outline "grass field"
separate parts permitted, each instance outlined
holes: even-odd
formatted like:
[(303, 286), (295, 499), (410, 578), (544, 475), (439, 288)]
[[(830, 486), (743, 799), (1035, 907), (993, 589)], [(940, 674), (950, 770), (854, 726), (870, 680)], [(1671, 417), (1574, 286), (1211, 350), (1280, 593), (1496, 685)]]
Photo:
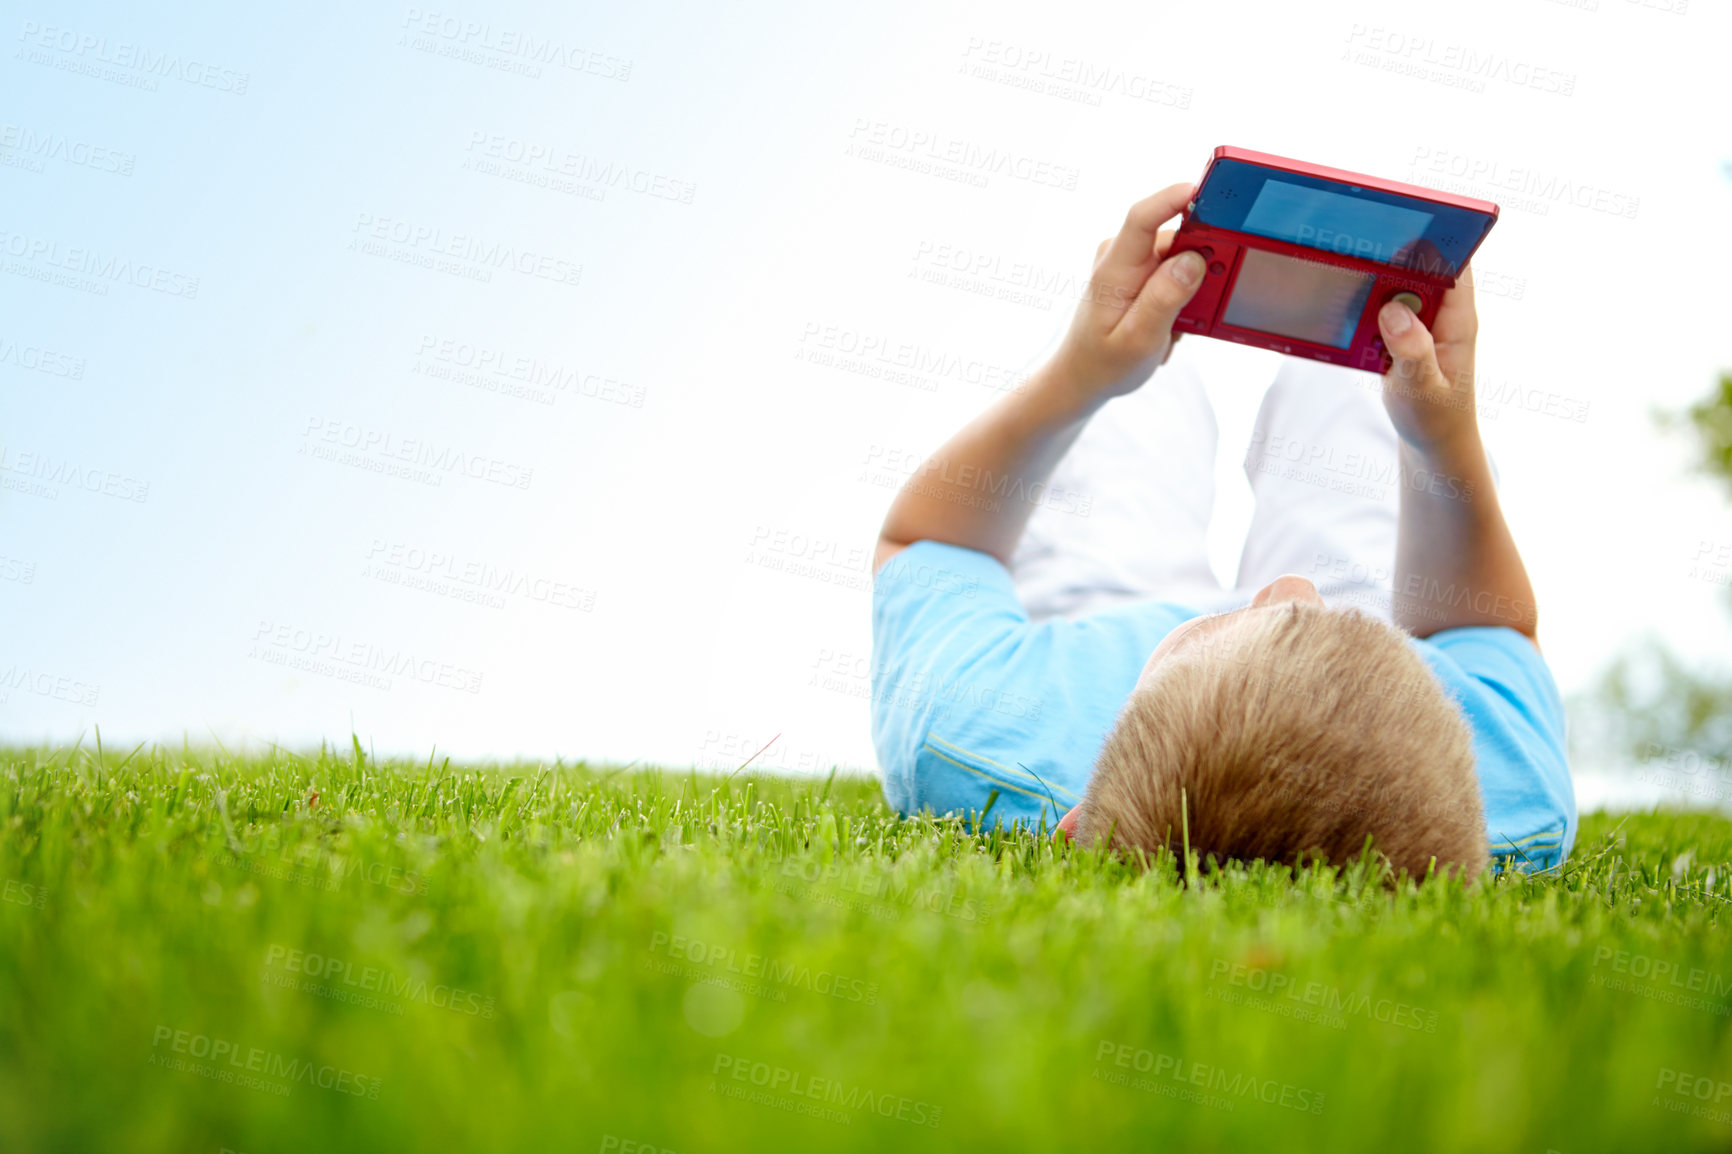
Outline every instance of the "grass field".
[(1385, 886), (1375, 870), (1210, 872), (1186, 888), (1171, 857), (1144, 874), (1095, 855), (949, 821), (897, 821), (868, 780), (801, 781), (526, 766), (485, 769), (371, 762), (359, 751), (245, 760), (174, 750), (98, 754), (86, 748), (0, 752), (0, 1150), (286, 1152), (462, 1150), (648, 1152), (856, 1150), (1672, 1151), (1732, 1149), (1732, 822), (1700, 814), (1589, 817), (1568, 868), (1556, 878)]

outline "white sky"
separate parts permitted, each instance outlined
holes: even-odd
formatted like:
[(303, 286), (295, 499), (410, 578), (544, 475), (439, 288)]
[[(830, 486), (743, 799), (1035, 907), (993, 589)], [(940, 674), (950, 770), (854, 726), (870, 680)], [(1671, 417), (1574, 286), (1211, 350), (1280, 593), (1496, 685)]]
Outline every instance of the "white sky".
[[(1502, 405), (1484, 429), (1502, 470), (1502, 496), (1540, 595), (1546, 651), (1566, 692), (1587, 684), (1617, 650), (1647, 630), (1704, 657), (1726, 651), (1728, 618), (1692, 558), (1732, 569), (1732, 513), (1648, 417), (1701, 396), (1732, 357), (1729, 308), (1723, 9), (1669, 0), (1431, 5), (888, 4), (849, 11), (801, 3), (587, 5), (298, 5), (260, 13), (214, 4), (172, 15), (63, 1), (3, 6), (7, 59), (0, 76), (0, 480), (0, 739), (67, 741), (99, 724), (109, 748), (150, 738), (305, 744), (355, 731), (381, 752), (735, 765), (779, 733), (761, 765), (870, 767), (865, 668), (869, 629), (864, 560), (890, 494), (875, 461), (929, 449), (996, 396), (991, 381), (1023, 367), (1070, 311), (1053, 281), (1075, 283), (1133, 199), (1199, 172), (1223, 142), (1418, 183), (1445, 183), (1504, 205), (1480, 257), (1481, 373), (1493, 387), (1555, 394), (1579, 422)], [(1224, 434), (1216, 556), (1229, 569), (1250, 510), (1236, 464), (1272, 353), (1211, 347)], [(915, 387), (808, 360), (802, 353), (861, 340), (963, 366)], [(543, 403), (451, 379), (467, 358), (558, 368), (571, 385)], [(325, 655), (413, 657), (424, 672), (366, 685), (289, 662), (322, 637)], [(988, 171), (982, 187), (885, 161), (1012, 153), (1034, 179)], [(527, 576), (523, 587), (478, 604), (406, 584), (433, 571)], [(479, 478), (441, 472), (439, 485), (381, 473), (387, 453), (460, 455)], [(473, 260), (498, 244), (525, 255), (528, 274)], [(366, 468), (310, 454), (367, 439)], [(959, 263), (983, 270), (961, 284), (931, 282)], [(509, 71), (552, 42), (536, 77)]]

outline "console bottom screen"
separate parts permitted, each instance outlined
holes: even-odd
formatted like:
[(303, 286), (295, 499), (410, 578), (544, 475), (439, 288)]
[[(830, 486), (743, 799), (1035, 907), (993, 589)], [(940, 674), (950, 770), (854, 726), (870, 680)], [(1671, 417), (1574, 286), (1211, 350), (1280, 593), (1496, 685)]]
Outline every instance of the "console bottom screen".
[(1230, 300), (1222, 319), (1226, 324), (1342, 349), (1349, 348), (1361, 314), (1376, 278), (1371, 274), (1322, 264), (1256, 249), (1246, 249)]

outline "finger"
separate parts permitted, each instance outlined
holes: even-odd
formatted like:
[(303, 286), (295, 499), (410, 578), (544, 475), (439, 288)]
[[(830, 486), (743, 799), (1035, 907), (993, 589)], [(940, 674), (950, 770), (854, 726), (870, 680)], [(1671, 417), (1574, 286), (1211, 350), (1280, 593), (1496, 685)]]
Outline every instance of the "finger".
[(1393, 360), (1385, 375), (1386, 384), (1392, 376), (1405, 387), (1427, 388), (1443, 378), (1437, 363), (1435, 344), (1432, 335), (1405, 304), (1393, 300), (1383, 305), (1378, 314), (1378, 324), (1385, 345)]
[(1139, 340), (1152, 343), (1169, 334), (1174, 320), (1196, 292), (1204, 278), (1205, 262), (1197, 252), (1187, 250), (1168, 260), (1163, 260), (1148, 278), (1119, 326)]
[[(1157, 235), (1154, 250), (1157, 258), (1164, 258), (1169, 250), (1177, 230), (1169, 228), (1160, 230)], [(1097, 248), (1094, 261), (1094, 268), (1098, 268), (1114, 238), (1109, 237), (1100, 242)]]
[[(1173, 249), (1173, 237), (1178, 235), (1179, 229), (1163, 229), (1155, 235), (1155, 259), (1160, 260), (1166, 260), (1167, 250)], [(1100, 269), (1100, 263), (1107, 254), (1107, 246), (1112, 243), (1112, 237), (1108, 236), (1095, 251), (1095, 269)]]
[(1470, 267), (1464, 267), (1456, 285), (1445, 293), (1436, 316), (1430, 328), (1433, 338), (1439, 347), (1459, 345), (1472, 346), (1477, 336), (1477, 314), (1473, 288), (1473, 280)]
[(1094, 274), (1098, 287), (1104, 290), (1096, 299), (1131, 301), (1137, 298), (1159, 258), (1155, 249), (1161, 227), (1181, 211), (1194, 194), (1195, 186), (1188, 182), (1171, 186), (1131, 206), (1121, 231), (1113, 239)]

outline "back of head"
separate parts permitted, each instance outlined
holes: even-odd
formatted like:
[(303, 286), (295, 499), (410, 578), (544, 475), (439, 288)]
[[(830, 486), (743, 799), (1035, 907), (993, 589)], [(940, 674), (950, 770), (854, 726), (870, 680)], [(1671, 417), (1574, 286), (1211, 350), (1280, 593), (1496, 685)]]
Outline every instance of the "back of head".
[(1100, 754), (1077, 819), (1075, 835), (1085, 845), (1107, 836), (1118, 849), (1180, 848), (1187, 828), (1190, 848), (1206, 858), (1294, 862), (1322, 858), (1339, 865), (1360, 855), (1368, 834), (1394, 867), (1422, 877), (1432, 862), (1457, 865), (1471, 878), (1489, 862), (1482, 806), (1467, 723), (1402, 632), (1365, 614), (1294, 604), (1250, 617), (1165, 659), (1129, 700)]

